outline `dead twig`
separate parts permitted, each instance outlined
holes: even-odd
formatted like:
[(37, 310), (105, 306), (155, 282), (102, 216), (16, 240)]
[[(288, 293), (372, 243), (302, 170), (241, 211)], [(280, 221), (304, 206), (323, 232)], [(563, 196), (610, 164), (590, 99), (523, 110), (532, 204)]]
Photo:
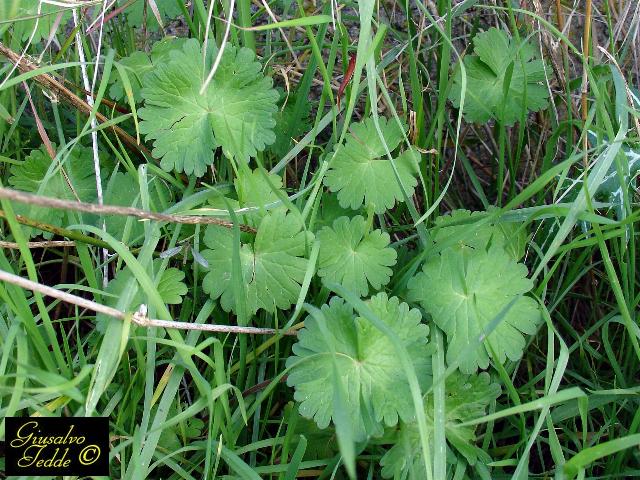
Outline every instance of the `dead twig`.
[[(108, 205), (100, 205), (89, 203), (69, 201), (50, 197), (40, 196), (6, 188), (0, 188), (0, 198), (2, 198), (28, 204), (49, 208), (79, 211), (88, 213), (127, 216), (131, 216), (145, 220), (150, 220), (164, 222), (187, 224), (206, 224), (219, 225), (228, 228), (233, 228), (233, 223), (228, 221), (208, 216), (182, 215), (166, 214), (147, 211), (131, 207)], [(246, 232), (256, 233), (255, 229), (247, 225), (240, 224), (239, 229)]]
[[(242, 392), (242, 397), (246, 397), (250, 395), (258, 392), (264, 389), (270, 385), (275, 379), (268, 379), (253, 386), (247, 389)], [(288, 375), (283, 375), (278, 381), (278, 383), (284, 383), (288, 379)]]
[(0, 270), (0, 280), (20, 287), (29, 290), (70, 303), (89, 310), (123, 320), (130, 320), (137, 325), (147, 328), (154, 327), (188, 330), (196, 330), (217, 333), (235, 333), (242, 334), (297, 335), (297, 330), (292, 329), (287, 331), (265, 328), (210, 324), (200, 324), (147, 318), (146, 313), (146, 306), (142, 305), (136, 313), (127, 313), (111, 307), (32, 281), (5, 271)]
[[(27, 242), (27, 246), (29, 249), (44, 248), (67, 247), (75, 247), (75, 241), (39, 241), (37, 242)], [(0, 248), (14, 249), (18, 249), (21, 247), (15, 242), (0, 241)]]
[[(35, 229), (71, 239), (72, 240), (87, 244), (109, 249), (110, 251), (114, 251), (112, 247), (106, 242), (83, 234), (79, 232), (66, 229), (37, 221), (21, 215), (15, 215), (16, 221), (21, 224)], [(7, 218), (7, 214), (2, 210), (0, 210), (0, 218)]]
[[(100, 103), (111, 109), (113, 109), (123, 114), (131, 114), (131, 111), (127, 108), (111, 100), (106, 98), (102, 98)], [(77, 90), (85, 95), (90, 95), (90, 92), (86, 91), (84, 88), (65, 78), (63, 80), (65, 84)]]

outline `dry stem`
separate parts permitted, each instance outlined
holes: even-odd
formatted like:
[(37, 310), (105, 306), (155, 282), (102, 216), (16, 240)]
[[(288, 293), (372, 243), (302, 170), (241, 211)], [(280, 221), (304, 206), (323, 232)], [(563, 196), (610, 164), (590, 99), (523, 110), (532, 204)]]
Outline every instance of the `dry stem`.
[[(109, 205), (98, 205), (89, 203), (69, 201), (50, 197), (40, 196), (6, 188), (0, 188), (0, 197), (19, 202), (49, 208), (79, 211), (89, 213), (127, 216), (131, 216), (146, 220), (186, 224), (211, 224), (218, 225), (229, 228), (233, 228), (233, 223), (231, 222), (208, 216), (199, 216), (166, 214), (146, 211), (132, 207), (128, 207)], [(256, 233), (255, 229), (247, 225), (239, 224), (240, 230), (247, 232)]]
[(145, 313), (146, 307), (141, 305), (139, 311), (132, 314), (123, 312), (117, 309), (44, 285), (4, 271), (0, 269), (0, 280), (32, 291), (70, 303), (89, 310), (123, 320), (130, 318), (133, 323), (143, 327), (155, 327), (185, 330), (196, 330), (217, 333), (224, 333), (286, 335), (297, 336), (297, 330), (293, 329), (285, 331), (267, 328), (247, 327), (228, 325), (206, 324), (198, 324), (185, 322), (161, 320), (148, 318)]

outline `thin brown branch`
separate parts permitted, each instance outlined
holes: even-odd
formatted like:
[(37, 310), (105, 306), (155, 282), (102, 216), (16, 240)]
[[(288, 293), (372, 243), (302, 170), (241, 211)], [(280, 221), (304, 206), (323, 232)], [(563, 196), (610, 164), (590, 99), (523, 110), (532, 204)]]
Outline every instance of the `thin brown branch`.
[[(37, 242), (27, 242), (27, 246), (29, 249), (44, 248), (67, 247), (75, 247), (75, 241), (39, 241)], [(0, 241), (0, 248), (14, 249), (18, 249), (21, 247), (15, 242)]]
[[(258, 392), (264, 389), (270, 385), (273, 381), (273, 379), (268, 379), (253, 386), (247, 389), (242, 392), (242, 397), (246, 397), (250, 395)], [(279, 379), (278, 383), (284, 383), (288, 379), (288, 375), (284, 375)]]
[[(79, 232), (66, 229), (45, 223), (39, 222), (31, 218), (20, 215), (15, 215), (16, 221), (21, 224), (42, 231), (50, 233), (84, 243), (108, 249), (114, 251), (112, 247), (106, 242), (83, 234)], [(7, 213), (0, 209), (0, 218), (7, 218)]]
[(130, 318), (133, 323), (143, 327), (155, 327), (185, 330), (196, 330), (217, 333), (236, 333), (240, 334), (297, 335), (297, 330), (282, 331), (268, 328), (246, 327), (228, 325), (206, 324), (198, 324), (185, 322), (154, 319), (146, 317), (146, 307), (141, 305), (139, 311), (132, 314), (123, 312), (117, 309), (44, 285), (4, 271), (0, 269), (0, 281), (12, 284), (22, 288), (43, 294), (97, 313), (101, 313), (122, 320)]
[[(129, 109), (109, 99), (103, 97), (101, 100), (101, 103), (109, 108), (113, 109), (123, 114), (130, 114), (131, 112)], [(91, 93), (87, 91), (82, 87), (72, 82), (65, 77), (63, 80), (65, 84), (77, 90), (86, 95), (91, 95)]]
[[(32, 78), (42, 86), (49, 90), (69, 103), (79, 111), (87, 115), (91, 114), (92, 108), (88, 103), (84, 101), (50, 75), (46, 74), (41, 74)], [(122, 140), (122, 142), (138, 154), (144, 157), (153, 158), (150, 151), (142, 144), (138, 143), (135, 138), (116, 125), (111, 125), (109, 129)], [(35, 70), (39, 67), (27, 59), (19, 55), (0, 42), (0, 55), (3, 55), (23, 73)], [(110, 120), (96, 110), (95, 117), (100, 123), (105, 123)]]
[[(78, 211), (89, 213), (110, 215), (131, 216), (142, 219), (164, 222), (187, 224), (209, 224), (218, 225), (229, 228), (233, 228), (233, 223), (228, 221), (208, 216), (200, 216), (165, 214), (147, 211), (131, 207), (108, 205), (100, 205), (89, 203), (69, 201), (50, 197), (40, 196), (6, 188), (0, 188), (0, 198), (48, 208)], [(247, 232), (256, 233), (255, 229), (247, 225), (239, 224), (240, 230)]]

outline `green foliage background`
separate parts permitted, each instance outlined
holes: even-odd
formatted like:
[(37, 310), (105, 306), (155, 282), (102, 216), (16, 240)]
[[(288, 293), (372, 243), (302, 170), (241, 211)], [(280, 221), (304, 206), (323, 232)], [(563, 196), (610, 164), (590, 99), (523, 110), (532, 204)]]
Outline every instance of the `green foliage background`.
[[(630, 478), (640, 476), (640, 346), (637, 239), (640, 138), (638, 11), (632, 0), (569, 2), (452, 1), (380, 2), (219, 2), (168, 0), (89, 2), (15, 0), (0, 3), (0, 270), (77, 297), (53, 298), (21, 287), (7, 274), (0, 283), (0, 435), (4, 440), (6, 416), (108, 416), (111, 434), (110, 468), (112, 478), (276, 478), (511, 479), (540, 478)], [(13, 190), (98, 207), (55, 209), (16, 201)], [(78, 296), (123, 312), (121, 319), (84, 308)], [(132, 323), (132, 313), (171, 323), (169, 328)], [(181, 216), (181, 221), (140, 219), (156, 213)], [(69, 90), (52, 86), (44, 74)]]

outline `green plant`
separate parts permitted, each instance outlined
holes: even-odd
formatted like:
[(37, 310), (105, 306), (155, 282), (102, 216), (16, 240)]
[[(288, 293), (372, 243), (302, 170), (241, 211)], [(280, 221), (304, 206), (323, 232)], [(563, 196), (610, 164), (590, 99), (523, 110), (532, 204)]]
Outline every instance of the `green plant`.
[(318, 275), (325, 281), (336, 282), (361, 296), (367, 295), (370, 285), (372, 289), (377, 290), (388, 283), (392, 274), (391, 268), (396, 262), (396, 252), (389, 246), (389, 235), (379, 230), (368, 232), (365, 219), (359, 215), (350, 219), (346, 217), (340, 217), (334, 221), (332, 227), (324, 227), (318, 234), (320, 245), (318, 265)]
[(206, 51), (206, 70), (201, 66), (202, 50), (197, 41), (193, 39), (184, 43), (183, 48), (171, 50), (168, 61), (160, 59), (144, 77), (144, 86), (141, 93), (146, 105), (139, 112), (141, 120), (140, 131), (150, 140), (154, 140), (154, 155), (161, 159), (161, 168), (201, 176), (213, 160), (213, 150), (220, 146), (226, 155), (244, 162), (275, 141), (273, 113), (276, 109), (277, 93), (271, 87), (272, 81), (261, 74), (259, 64), (254, 61), (255, 54), (247, 49), (238, 49), (230, 44), (226, 46), (215, 76), (203, 94), (199, 91), (205, 79), (205, 74), (213, 64), (218, 48), (212, 48)]
[[(496, 383), (492, 383), (488, 374), (484, 372), (478, 375), (470, 376), (454, 373), (446, 379), (445, 417), (445, 428), (447, 443), (464, 457), (470, 465), (474, 465), (479, 457), (487, 463), (486, 453), (475, 446), (475, 426), (465, 426), (463, 422), (478, 418), (484, 415), (488, 406), (500, 396), (500, 386)], [(419, 448), (420, 438), (417, 426), (414, 422), (402, 423), (395, 434), (394, 444), (381, 459), (382, 475), (386, 478), (419, 478), (425, 470), (424, 459)], [(428, 394), (424, 400), (429, 430), (429, 441), (433, 443), (434, 417), (434, 405), (433, 394)], [(447, 463), (455, 463), (452, 451), (447, 451)]]
[[(371, 479), (440, 480), (550, 478), (632, 478), (640, 471), (640, 431), (637, 242), (639, 148), (637, 16), (630, 0), (605, 3), (594, 13), (560, 3), (552, 16), (523, 2), (352, 2), (348, 3), (150, 0), (90, 2), (11, 0), (0, 8), (0, 416), (108, 416), (113, 478)], [(596, 24), (598, 48), (583, 52), (574, 42)]]
[(203, 280), (203, 289), (215, 299), (220, 298), (223, 310), (238, 313), (238, 305), (241, 301), (248, 312), (254, 314), (261, 308), (271, 313), (278, 309), (288, 309), (297, 299), (307, 266), (307, 261), (304, 256), (314, 235), (302, 230), (302, 225), (298, 217), (280, 210), (266, 214), (259, 224), (254, 238), (241, 243), (239, 250), (241, 281), (243, 285), (239, 288), (233, 281), (233, 272), (234, 242), (233, 232), (227, 228), (216, 226), (209, 226), (203, 240), (209, 248), (201, 253), (209, 265), (209, 272)]
[[(137, 0), (126, 6), (125, 12), (128, 24), (133, 27), (139, 27), (145, 24), (147, 29), (154, 31), (160, 28), (156, 15), (158, 14), (163, 24), (169, 19), (174, 19), (183, 12), (176, 0), (154, 0), (154, 5), (157, 9), (157, 13), (148, 1), (141, 0)], [(128, 4), (130, 0), (119, 0), (119, 5), (124, 6)]]
[[(496, 119), (506, 125), (511, 125), (522, 118), (528, 111), (538, 111), (548, 106), (548, 89), (543, 83), (546, 75), (543, 61), (537, 58), (535, 47), (529, 42), (520, 43), (510, 37), (503, 31), (496, 28), (491, 28), (485, 32), (478, 33), (474, 39), (474, 55), (466, 55), (464, 59), (467, 87), (465, 94), (464, 114), (469, 122), (485, 123), (492, 119)], [(455, 107), (459, 107), (462, 89), (462, 71), (459, 67), (456, 71), (450, 97)]]
[[(402, 365), (395, 350), (393, 342), (366, 319), (356, 315), (351, 307), (339, 298), (334, 298), (329, 305), (323, 306), (319, 313), (309, 316), (293, 350), (295, 355), (289, 359), (287, 364), (292, 370), (287, 382), (296, 389), (295, 397), (300, 403), (300, 411), (303, 416), (314, 419), (320, 428), (325, 428), (340, 415), (349, 422), (349, 427), (356, 441), (364, 441), (370, 436), (379, 436), (384, 426), (395, 426), (400, 418), (406, 421), (410, 420), (414, 414), (409, 387), (404, 378)], [(393, 330), (409, 353), (419, 377), (425, 385), (429, 379), (430, 350), (427, 346), (428, 327), (421, 323), (421, 313), (396, 299), (381, 293), (369, 299), (369, 307), (389, 327)]]
[[(10, 170), (9, 184), (19, 190), (67, 200), (78, 200), (88, 202), (94, 201), (96, 197), (94, 175), (91, 160), (91, 150), (82, 146), (78, 146), (62, 155), (56, 155), (57, 162), (52, 159), (44, 145), (39, 149), (32, 150), (29, 155), (23, 162), (13, 165)], [(44, 223), (60, 226), (64, 224), (65, 211), (52, 209), (44, 207), (31, 207), (27, 205), (21, 205), (16, 208), (17, 213), (33, 217)], [(28, 229), (29, 236), (39, 235), (40, 231)], [(44, 233), (45, 237), (51, 237), (51, 235)]]
[[(380, 121), (381, 138), (377, 131), (372, 118), (352, 125), (350, 133), (345, 144), (336, 146), (335, 153), (325, 179), (325, 183), (332, 192), (336, 192), (341, 206), (345, 208), (359, 209), (362, 205), (373, 208), (376, 213), (381, 213), (393, 207), (395, 203), (403, 201), (405, 194), (410, 197), (417, 184), (416, 176), (418, 155), (415, 149), (408, 149), (394, 159), (388, 159), (387, 154), (394, 150), (400, 145), (406, 129), (399, 126), (392, 120), (388, 122), (383, 117)], [(395, 171), (399, 175), (399, 183), (393, 182)]]
[[(435, 323), (446, 333), (448, 342), (447, 361), (451, 364), (458, 364), (462, 373), (474, 373), (478, 367), (485, 369), (489, 366), (490, 358), (503, 364), (507, 357), (512, 360), (519, 360), (526, 342), (521, 333), (534, 334), (542, 319), (537, 303), (532, 298), (520, 296), (532, 289), (533, 284), (526, 276), (526, 266), (516, 263), (500, 246), (487, 249), (470, 250), (447, 249), (425, 263), (423, 270), (409, 282), (409, 298), (420, 303), (432, 316)], [(475, 346), (478, 339), (487, 337), (483, 341), (484, 347)], [(494, 326), (496, 319), (501, 320)]]

